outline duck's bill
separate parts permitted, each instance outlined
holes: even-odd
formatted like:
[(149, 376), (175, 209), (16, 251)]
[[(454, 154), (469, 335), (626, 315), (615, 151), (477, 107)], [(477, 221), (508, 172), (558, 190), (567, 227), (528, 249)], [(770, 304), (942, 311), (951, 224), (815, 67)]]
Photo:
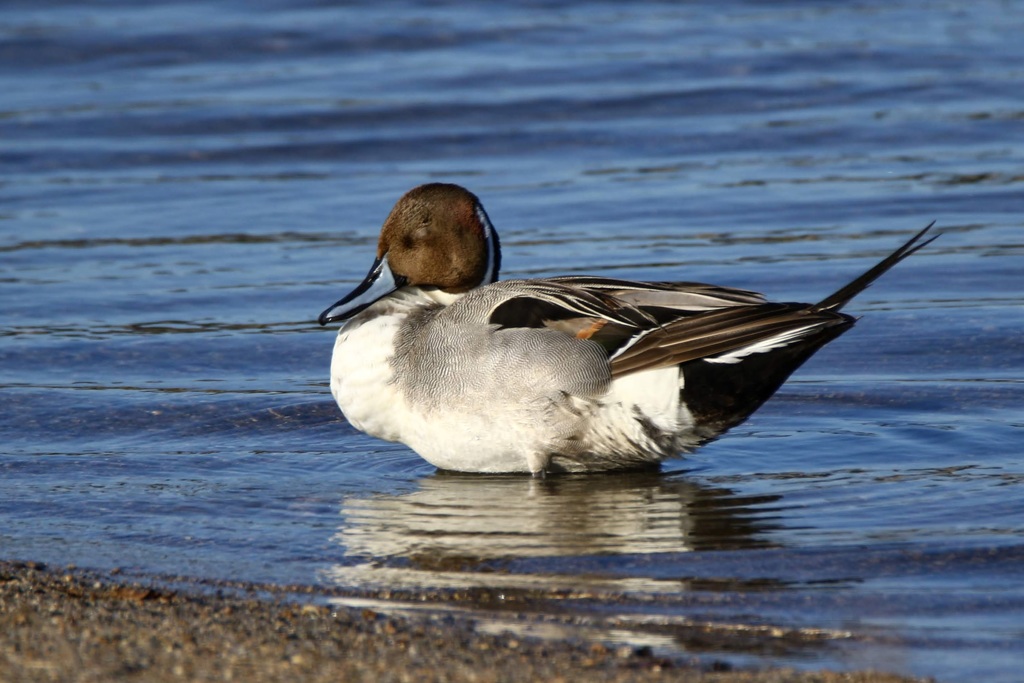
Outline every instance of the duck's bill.
[(321, 325), (348, 319), (362, 311), (377, 301), (400, 288), (405, 284), (405, 279), (394, 275), (388, 263), (386, 255), (375, 260), (369, 272), (362, 282), (350, 293), (327, 309), (319, 316), (318, 321)]

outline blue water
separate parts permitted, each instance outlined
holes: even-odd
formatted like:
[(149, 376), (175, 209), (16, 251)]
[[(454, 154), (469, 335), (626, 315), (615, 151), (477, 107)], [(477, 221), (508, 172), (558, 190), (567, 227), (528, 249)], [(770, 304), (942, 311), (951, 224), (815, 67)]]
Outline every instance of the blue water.
[[(313, 2), (5, 3), (0, 37), (0, 556), (156, 575), (314, 585), (323, 591), (439, 595), (435, 609), (450, 609), (445, 590), (470, 597), (459, 605), (499, 631), (508, 609), (528, 611), (563, 634), (649, 643), (662, 650), (756, 664), (881, 669), (959, 680), (1017, 681), (1024, 628), (1024, 119), (1024, 6), (1010, 2), (869, 2), (519, 4), (515, 7), (367, 3), (336, 7)], [(657, 476), (565, 477), (548, 480), (440, 475), (406, 448), (368, 438), (347, 426), (326, 391), (333, 332), (317, 327), (314, 316), (364, 276), (382, 220), (403, 191), (432, 179), (464, 184), (480, 196), (503, 238), (505, 276), (599, 273), (639, 279), (705, 281), (755, 289), (781, 300), (817, 301), (935, 218), (943, 236), (864, 293), (849, 309), (863, 320), (813, 359), (749, 422)], [(822, 632), (821, 644), (727, 652), (704, 648), (682, 633), (690, 622)]]

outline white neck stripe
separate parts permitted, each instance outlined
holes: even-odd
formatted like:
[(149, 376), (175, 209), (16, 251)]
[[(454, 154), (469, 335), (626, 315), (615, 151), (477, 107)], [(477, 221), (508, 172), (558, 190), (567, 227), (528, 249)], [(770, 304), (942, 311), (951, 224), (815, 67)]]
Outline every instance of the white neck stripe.
[(483, 284), (488, 284), (495, 281), (497, 276), (496, 269), (496, 250), (494, 240), (494, 229), (482, 207), (478, 205), (475, 208), (476, 214), (483, 228), (487, 251), (487, 265), (483, 280)]

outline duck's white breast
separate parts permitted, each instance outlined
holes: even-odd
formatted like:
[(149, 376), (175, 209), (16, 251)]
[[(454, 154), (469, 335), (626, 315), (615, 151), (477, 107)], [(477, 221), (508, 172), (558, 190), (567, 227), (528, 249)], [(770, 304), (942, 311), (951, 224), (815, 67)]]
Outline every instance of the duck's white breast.
[(355, 428), (382, 439), (401, 442), (403, 417), (407, 412), (404, 398), (395, 381), (394, 370), (390, 361), (394, 353), (394, 338), (404, 317), (393, 315), (379, 315), (368, 320), (357, 317), (345, 324), (339, 331), (333, 351), (331, 369), (331, 392), (346, 418)]

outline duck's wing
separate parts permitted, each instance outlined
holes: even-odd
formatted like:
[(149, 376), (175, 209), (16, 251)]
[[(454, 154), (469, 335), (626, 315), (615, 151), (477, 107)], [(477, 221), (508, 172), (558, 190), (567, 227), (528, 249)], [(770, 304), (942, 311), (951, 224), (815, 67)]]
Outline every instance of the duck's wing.
[(489, 311), (488, 322), (504, 328), (523, 327), (546, 327), (600, 343), (611, 355), (642, 335), (674, 320), (712, 310), (763, 304), (765, 298), (758, 293), (697, 283), (649, 283), (590, 276), (565, 276), (545, 279), (502, 281), (488, 287), (504, 289), (504, 297)]
[(503, 293), (487, 311), (488, 322), (504, 328), (525, 327), (546, 327), (598, 342), (608, 351), (613, 377), (701, 360), (714, 364), (734, 364), (750, 356), (788, 347), (813, 349), (806, 356), (853, 325), (856, 319), (838, 310), (893, 266), (935, 239), (924, 239), (930, 225), (869, 270), (817, 304), (766, 302), (761, 293), (698, 283), (641, 282), (589, 276), (568, 276), (534, 280), (509, 280), (489, 285), (486, 289)]
[(765, 303), (764, 294), (747, 290), (692, 282), (642, 282), (590, 276), (562, 276), (551, 278), (545, 281), (568, 285), (578, 290), (609, 295), (620, 301), (636, 307), (659, 319), (666, 317), (676, 318), (680, 315), (735, 306), (753, 305)]

